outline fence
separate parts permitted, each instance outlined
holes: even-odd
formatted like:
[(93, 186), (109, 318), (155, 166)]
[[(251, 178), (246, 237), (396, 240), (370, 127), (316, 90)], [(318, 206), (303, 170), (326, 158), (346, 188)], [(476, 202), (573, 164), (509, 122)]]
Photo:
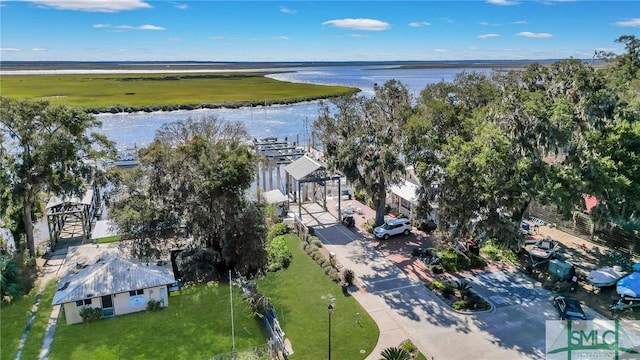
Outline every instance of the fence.
[(554, 206), (546, 206), (532, 201), (528, 209), (529, 217), (536, 217), (548, 223), (552, 224), (560, 230), (571, 234), (577, 237), (605, 245), (620, 252), (633, 256), (640, 253), (640, 235), (637, 231), (627, 230), (616, 224), (610, 222), (600, 228), (593, 222), (589, 215), (581, 212), (574, 212), (571, 219), (565, 219), (559, 214)]

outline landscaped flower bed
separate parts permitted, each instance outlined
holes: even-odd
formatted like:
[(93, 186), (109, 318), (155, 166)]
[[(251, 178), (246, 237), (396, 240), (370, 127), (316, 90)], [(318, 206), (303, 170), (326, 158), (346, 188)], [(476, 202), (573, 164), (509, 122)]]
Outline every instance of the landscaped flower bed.
[(437, 280), (429, 283), (425, 283), (425, 286), (452, 308), (457, 311), (468, 312), (485, 311), (491, 309), (491, 305), (480, 296), (472, 290), (471, 285), (463, 280), (451, 282), (447, 281), (439, 281)]

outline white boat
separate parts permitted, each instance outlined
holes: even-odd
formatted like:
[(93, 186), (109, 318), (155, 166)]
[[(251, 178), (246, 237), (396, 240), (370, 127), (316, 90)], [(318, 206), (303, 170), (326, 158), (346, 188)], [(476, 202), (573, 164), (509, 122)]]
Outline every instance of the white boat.
[(611, 267), (605, 267), (598, 269), (592, 270), (587, 277), (587, 280), (595, 287), (602, 287), (613, 286), (623, 277), (629, 273), (622, 270), (621, 266), (613, 266)]
[(113, 163), (117, 167), (121, 167), (125, 168), (129, 167), (133, 167), (137, 165), (137, 148), (127, 148), (129, 149), (120, 150), (118, 153), (118, 159)]

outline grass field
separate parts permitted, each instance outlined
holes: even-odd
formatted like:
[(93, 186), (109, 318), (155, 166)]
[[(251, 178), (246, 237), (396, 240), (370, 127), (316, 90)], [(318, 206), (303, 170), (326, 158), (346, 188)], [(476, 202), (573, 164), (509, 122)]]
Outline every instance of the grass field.
[(22, 353), (22, 359), (38, 359), (43, 342), (45, 333), (53, 306), (52, 301), (57, 288), (57, 279), (49, 281), (46, 285), (40, 300), (39, 306)]
[[(290, 359), (320, 359), (327, 358), (328, 348), (328, 318), (327, 305), (331, 302), (328, 297), (335, 296), (334, 308), (332, 312), (332, 357), (338, 359), (345, 360), (366, 358), (376, 345), (379, 333), (377, 326), (368, 314), (353, 297), (346, 297), (342, 294), (340, 286), (329, 279), (318, 265), (303, 251), (301, 242), (295, 235), (288, 234), (285, 239), (293, 255), (292, 263), (287, 270), (269, 274), (258, 282), (260, 292), (271, 298), (286, 336), (290, 339), (294, 352)], [(359, 323), (355, 322), (359, 317)]]
[(328, 86), (277, 81), (266, 77), (264, 73), (246, 73), (230, 72), (225, 73), (125, 74), (19, 75), (3, 76), (1, 80), (2, 96), (15, 98), (48, 99), (53, 103), (85, 108), (93, 112), (104, 111), (141, 111), (184, 109), (238, 105), (254, 105), (268, 103), (291, 103), (334, 96), (356, 92), (357, 89), (340, 86)]
[[(183, 289), (179, 294), (169, 298), (169, 306), (157, 312), (142, 312), (86, 323), (67, 325), (63, 313), (60, 318), (49, 358), (53, 360), (116, 359), (209, 359), (218, 354), (229, 353), (232, 347), (229, 288), (224, 284), (205, 284)], [(234, 286), (233, 295), (236, 347), (239, 351), (268, 343), (261, 320), (251, 316), (248, 305), (241, 300), (240, 290)]]
[(25, 329), (37, 292), (37, 286), (31, 290), (31, 292), (20, 299), (14, 301), (9, 304), (3, 304), (0, 308), (0, 359), (14, 359), (19, 346), (21, 337)]

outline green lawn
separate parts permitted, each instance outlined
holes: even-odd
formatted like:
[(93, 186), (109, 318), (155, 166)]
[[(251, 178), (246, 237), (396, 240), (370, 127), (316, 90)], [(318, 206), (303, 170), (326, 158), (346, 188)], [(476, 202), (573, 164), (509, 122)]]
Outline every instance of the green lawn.
[[(328, 296), (335, 296), (334, 308), (331, 316), (332, 324), (332, 357), (340, 360), (363, 359), (371, 352), (377, 343), (379, 332), (377, 326), (368, 314), (352, 296), (346, 297), (342, 294), (340, 286), (329, 279), (318, 265), (303, 251), (301, 242), (295, 235), (287, 234), (286, 238), (287, 244), (292, 251), (293, 257), (291, 264), (287, 270), (268, 274), (265, 278), (258, 281), (260, 292), (271, 298), (286, 336), (291, 341), (294, 353), (289, 359), (322, 359), (327, 357), (328, 349), (328, 319), (327, 306), (330, 302)], [(355, 322), (359, 312), (359, 324)]]
[(37, 291), (37, 284), (29, 294), (20, 299), (14, 301), (9, 304), (0, 306), (0, 359), (14, 359), (19, 346), (21, 337), (25, 329), (35, 298)]
[(39, 306), (22, 353), (22, 359), (37, 359), (41, 349), (52, 308), (52, 300), (57, 288), (57, 278), (48, 282), (40, 300)]
[(95, 239), (95, 241), (97, 244), (101, 244), (115, 242), (120, 241), (122, 235), (114, 235), (105, 237)]
[(34, 75), (19, 75), (3, 76), (1, 80), (2, 96), (17, 98), (38, 98), (47, 99), (56, 104), (66, 104), (70, 106), (104, 110), (114, 107), (128, 108), (132, 111), (158, 106), (195, 106), (199, 104), (219, 105), (240, 104), (287, 103), (316, 99), (356, 92), (357, 89), (341, 86), (329, 86), (278, 81), (265, 77), (265, 73), (253, 73), (249, 73), (137, 74), (122, 74), (100, 75), (96, 74)]
[[(228, 353), (232, 350), (229, 287), (224, 284), (209, 284), (183, 289), (179, 295), (171, 296), (169, 300), (169, 307), (154, 313), (144, 312), (105, 319), (96, 322), (67, 325), (63, 315), (61, 315), (49, 359), (73, 360), (96, 359), (207, 359), (217, 354)], [(249, 308), (241, 299), (240, 290), (235, 286), (233, 293), (236, 349), (240, 352), (245, 349), (264, 344), (268, 341), (261, 320), (251, 317)]]

